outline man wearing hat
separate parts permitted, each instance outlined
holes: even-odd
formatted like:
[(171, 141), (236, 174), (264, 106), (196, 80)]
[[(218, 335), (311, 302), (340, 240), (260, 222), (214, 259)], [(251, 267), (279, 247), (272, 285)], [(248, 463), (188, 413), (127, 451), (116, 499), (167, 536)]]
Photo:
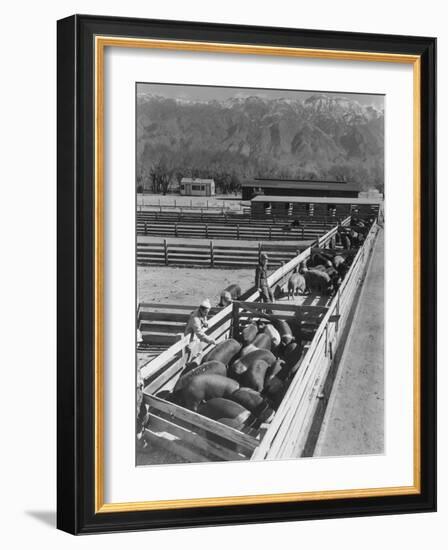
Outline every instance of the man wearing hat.
[(206, 335), (205, 331), (208, 327), (208, 322), (207, 317), (211, 307), (209, 299), (205, 299), (201, 303), (198, 308), (191, 313), (183, 335), (190, 336), (188, 347), (189, 355), (187, 359), (187, 363), (191, 359), (194, 354), (199, 351), (199, 342), (203, 342), (207, 344), (216, 344), (215, 340)]
[(274, 297), (272, 292), (268, 284), (268, 275), (267, 271), (268, 261), (268, 256), (265, 252), (261, 252), (259, 259), (259, 263), (256, 269), (255, 278), (255, 285), (260, 293), (261, 300), (264, 302), (274, 302)]

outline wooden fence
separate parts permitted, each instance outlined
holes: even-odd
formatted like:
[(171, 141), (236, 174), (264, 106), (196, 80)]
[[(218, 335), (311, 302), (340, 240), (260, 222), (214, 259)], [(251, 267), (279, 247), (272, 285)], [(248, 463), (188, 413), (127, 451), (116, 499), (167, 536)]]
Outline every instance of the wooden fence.
[(309, 221), (303, 221), (299, 227), (291, 227), (291, 220), (269, 220), (271, 221), (253, 219), (248, 216), (230, 217), (206, 216), (163, 216), (139, 216), (137, 220), (137, 234), (151, 236), (166, 236), (184, 238), (218, 239), (237, 240), (257, 240), (268, 241), (272, 240), (289, 241), (305, 241), (314, 240), (317, 236), (321, 235), (336, 225), (337, 221), (330, 219), (320, 219)]
[(355, 296), (360, 290), (360, 284), (366, 273), (366, 267), (372, 253), (377, 234), (377, 227), (375, 223), (365, 242), (356, 255), (350, 269), (324, 317), (301, 364), (299, 371), (290, 385), (275, 416), (264, 437), (252, 456), (253, 460), (288, 458), (302, 456), (312, 456), (320, 425), (331, 391), (338, 364), (335, 359), (339, 346), (343, 347), (356, 301)]
[[(164, 304), (150, 303), (140, 303), (138, 308), (137, 315), (138, 325), (142, 334), (143, 342), (139, 345), (139, 350), (144, 351), (149, 349), (154, 346), (168, 346), (180, 339), (183, 335), (188, 318), (197, 305)], [(209, 314), (212, 318), (221, 308), (215, 307), (211, 309)]]
[[(256, 435), (249, 431), (238, 431), (165, 400), (157, 393), (173, 386), (183, 369), (187, 338), (183, 337), (154, 361), (142, 368), (141, 372), (145, 385), (144, 395), (145, 401), (150, 407), (151, 421), (149, 425), (153, 436), (163, 444), (163, 434), (168, 433), (174, 436), (166, 440), (172, 451), (194, 462), (206, 460), (263, 460), (293, 458), (312, 454), (312, 441), (315, 437), (318, 420), (322, 415), (328, 400), (337, 366), (338, 347), (342, 347), (356, 305), (357, 299), (377, 235), (377, 227), (374, 223), (363, 246), (359, 249), (338, 293), (331, 300), (328, 307), (308, 308), (305, 313), (313, 313), (313, 323), (316, 328), (312, 341), (308, 346), (294, 377), (272, 421)], [(240, 307), (249, 317), (267, 304), (257, 304), (253, 295), (218, 312), (210, 322), (209, 335), (219, 342), (231, 335), (236, 311)], [(280, 282), (295, 266), (309, 255), (310, 248), (269, 277), (271, 285)], [(286, 303), (280, 304), (271, 304), (283, 316), (297, 316), (296, 308), (302, 313), (301, 307)], [(325, 236), (327, 244), (334, 235), (333, 231)]]
[(230, 211), (224, 213), (218, 212), (211, 212), (206, 210), (193, 212), (189, 211), (183, 211), (180, 207), (175, 211), (160, 212), (154, 211), (137, 212), (137, 225), (141, 222), (160, 221), (174, 222), (197, 223), (238, 224), (242, 225), (246, 223), (253, 225), (274, 224), (283, 224), (290, 223), (294, 220), (298, 220), (306, 225), (309, 224), (322, 224), (332, 226), (337, 224), (338, 218), (334, 216), (300, 216), (270, 215), (262, 218), (252, 216), (251, 212), (241, 213)]
[(286, 230), (280, 227), (267, 226), (231, 225), (226, 226), (203, 224), (165, 223), (160, 223), (156, 224), (143, 224), (138, 227), (138, 235), (155, 237), (166, 236), (184, 238), (212, 239), (227, 240), (298, 241), (307, 241), (315, 239), (318, 235), (322, 235), (330, 227), (323, 225), (317, 225), (310, 227), (293, 228)]
[(172, 202), (157, 200), (154, 202), (147, 201), (139, 195), (137, 201), (137, 208), (138, 212), (163, 212), (176, 210), (180, 209), (187, 212), (204, 211), (219, 213), (229, 212), (227, 211), (241, 212), (250, 210), (250, 206), (243, 206), (240, 199), (209, 199), (197, 196), (193, 199), (188, 199), (187, 195), (180, 198), (173, 198)]
[(252, 268), (258, 264), (261, 251), (269, 254), (269, 265), (276, 268), (300, 253), (300, 248), (296, 245), (292, 246), (286, 245), (269, 245), (260, 243), (256, 246), (220, 245), (211, 240), (208, 244), (188, 244), (172, 242), (165, 239), (161, 242), (137, 242), (137, 265), (143, 266), (147, 265), (156, 266), (167, 265), (165, 266), (224, 268)]
[[(189, 341), (187, 337), (183, 337), (176, 342), (157, 357), (146, 364), (141, 370), (142, 379), (145, 380), (151, 376), (158, 376), (167, 369), (169, 365), (185, 353), (185, 349)], [(231, 321), (232, 306), (230, 305), (220, 310), (210, 318), (209, 327), (207, 334), (218, 341), (227, 337)], [(292, 258), (287, 264), (283, 265), (270, 275), (268, 279), (269, 286), (273, 288), (278, 284), (283, 285), (294, 269), (310, 256), (311, 248), (310, 246), (299, 255)], [(242, 295), (240, 299), (249, 302), (256, 302), (259, 298), (259, 292), (254, 286)], [(320, 246), (327, 246), (334, 238), (338, 229), (334, 228), (319, 239)], [(341, 223), (345, 225), (349, 224), (349, 217)]]

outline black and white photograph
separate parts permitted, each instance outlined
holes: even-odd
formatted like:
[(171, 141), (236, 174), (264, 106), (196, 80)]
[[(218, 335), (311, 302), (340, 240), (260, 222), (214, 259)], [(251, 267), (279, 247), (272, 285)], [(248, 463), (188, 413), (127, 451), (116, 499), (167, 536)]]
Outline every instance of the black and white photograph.
[(5, 137), (2, 164), (2, 384), (2, 537), (6, 548), (29, 548), (38, 542), (48, 550), (112, 550), (138, 544), (165, 550), (247, 550), (272, 550), (287, 540), (312, 549), (377, 550), (397, 546), (411, 550), (443, 547), (448, 519), (448, 478), (442, 465), (448, 461), (446, 430), (448, 370), (437, 366), (448, 328), (447, 231), (444, 212), (448, 199), (448, 132), (442, 131), (448, 91), (448, 33), (443, 2), (398, 3), (382, 0), (365, 6), (354, 0), (314, 2), (124, 2), (99, 0), (38, 3), (25, 0), (4, 4), (2, 128)]
[(136, 357), (137, 379), (136, 466), (217, 461), (271, 460), (358, 455), (378, 455), (384, 452), (384, 139), (385, 96), (333, 91), (260, 89), (146, 83), (136, 83)]

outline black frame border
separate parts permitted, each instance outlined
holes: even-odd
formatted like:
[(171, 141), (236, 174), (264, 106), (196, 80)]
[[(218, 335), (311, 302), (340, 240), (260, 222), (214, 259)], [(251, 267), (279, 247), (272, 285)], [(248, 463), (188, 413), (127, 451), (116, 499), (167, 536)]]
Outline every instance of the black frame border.
[[(436, 42), (436, 38), (263, 27), (80, 15), (75, 15), (57, 22), (57, 91), (58, 95), (57, 118), (57, 195), (58, 269), (57, 312), (58, 317), (57, 428), (58, 445), (57, 456), (57, 528), (73, 534), (301, 520), (436, 511)], [(96, 35), (261, 45), (418, 55), (421, 59), (421, 244), (421, 493), (413, 495), (355, 498), (285, 503), (254, 504), (148, 511), (95, 513), (94, 504), (95, 481), (94, 476), (94, 266), (94, 151), (95, 139), (94, 116), (94, 39)]]

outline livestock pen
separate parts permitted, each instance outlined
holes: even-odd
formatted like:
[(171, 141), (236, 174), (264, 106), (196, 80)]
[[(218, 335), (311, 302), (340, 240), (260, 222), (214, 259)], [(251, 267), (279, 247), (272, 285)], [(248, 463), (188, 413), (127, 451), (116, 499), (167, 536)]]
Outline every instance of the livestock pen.
[(280, 217), (276, 218), (266, 217), (261, 220), (245, 214), (236, 215), (198, 214), (187, 214), (179, 212), (166, 213), (146, 212), (137, 214), (137, 236), (159, 236), (187, 238), (254, 240), (309, 241), (314, 239), (336, 225), (338, 221), (337, 217), (302, 218), (294, 220)]
[[(378, 226), (373, 223), (362, 246), (356, 251), (349, 270), (336, 293), (332, 297), (314, 296), (297, 297), (291, 302), (286, 301), (284, 288), (290, 274), (313, 253), (311, 246), (269, 276), (269, 284), (282, 290), (283, 297), (271, 304), (257, 304), (258, 293), (253, 290), (232, 305), (221, 310), (211, 318), (208, 334), (218, 342), (233, 336), (249, 318), (263, 315), (267, 308), (275, 318), (292, 320), (300, 326), (306, 336), (306, 342), (286, 391), (272, 419), (260, 425), (237, 429), (206, 417), (166, 399), (185, 369), (188, 340), (184, 337), (139, 370), (144, 384), (144, 400), (148, 407), (149, 422), (144, 436), (152, 444), (156, 443), (189, 462), (207, 461), (280, 459), (312, 455), (319, 424), (330, 393), (338, 359), (356, 302), (358, 294), (375, 242)], [(320, 248), (332, 245), (338, 228), (332, 228), (319, 242)], [(350, 220), (346, 218), (343, 225), (348, 225)]]
[(257, 243), (247, 246), (238, 243), (220, 244), (211, 240), (205, 244), (195, 243), (164, 239), (160, 241), (153, 240), (145, 242), (139, 241), (137, 245), (137, 265), (155, 265), (190, 266), (217, 268), (233, 268), (237, 269), (255, 267), (258, 263), (261, 252), (265, 252), (269, 254), (271, 266), (277, 267), (288, 261), (299, 253), (304, 247), (301, 241), (294, 245)]

